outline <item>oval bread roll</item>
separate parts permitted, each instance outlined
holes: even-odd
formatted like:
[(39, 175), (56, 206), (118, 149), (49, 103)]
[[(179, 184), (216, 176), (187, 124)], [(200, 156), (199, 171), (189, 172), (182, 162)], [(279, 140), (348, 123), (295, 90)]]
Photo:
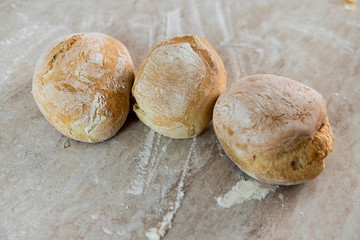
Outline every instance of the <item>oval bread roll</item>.
[(136, 77), (132, 91), (135, 102), (133, 108), (139, 119), (152, 129), (157, 132), (172, 138), (188, 138), (197, 136), (204, 130), (212, 118), (213, 107), (217, 98), (225, 88), (226, 84), (226, 72), (220, 58), (216, 52), (206, 40), (193, 35), (176, 37), (163, 41), (154, 47), (141, 64), (137, 72)]
[(271, 75), (254, 75), (236, 81), (229, 86), (219, 98), (214, 108), (213, 121), (215, 132), (226, 153), (237, 166), (249, 175), (265, 183), (285, 185), (299, 184), (314, 178), (324, 169), (324, 159), (332, 149), (334, 139), (328, 120), (324, 98), (316, 91), (298, 82), (282, 77)]
[(108, 36), (98, 33), (82, 33), (69, 35), (52, 43), (42, 54), (36, 66), (33, 78), (32, 93), (39, 108), (48, 121), (60, 132), (70, 138), (85, 142), (100, 142), (114, 136), (124, 123), (127, 117), (130, 106), (130, 92), (134, 79), (134, 66), (128, 51), (122, 43)]

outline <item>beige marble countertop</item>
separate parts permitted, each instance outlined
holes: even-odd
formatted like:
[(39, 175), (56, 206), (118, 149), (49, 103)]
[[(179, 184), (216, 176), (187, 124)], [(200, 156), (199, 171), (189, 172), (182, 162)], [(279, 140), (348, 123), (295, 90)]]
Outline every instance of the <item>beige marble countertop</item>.
[[(352, 5), (337, 0), (277, 1), (262, 0), (222, 1), (158, 1), (69, 1), (21, 1), (1, 0), (0, 6), (0, 239), (144, 239), (148, 229), (159, 227), (165, 216), (172, 218), (172, 225), (164, 239), (360, 239), (360, 12), (350, 11), (352, 6), (360, 9), (360, 0)], [(334, 151), (327, 157), (325, 170), (318, 178), (306, 184), (279, 188), (262, 201), (254, 200), (226, 209), (217, 206), (215, 197), (225, 193), (240, 179), (246, 177), (224, 154), (216, 139), (211, 124), (197, 139), (173, 140), (155, 133), (139, 121), (134, 114), (130, 114), (125, 125), (114, 138), (100, 144), (87, 144), (68, 139), (56, 131), (45, 119), (37, 108), (30, 92), (34, 65), (44, 47), (55, 38), (74, 32), (102, 32), (120, 40), (128, 47), (136, 67), (155, 44), (171, 36), (193, 33), (206, 38), (220, 54), (228, 73), (228, 83), (244, 76), (261, 73), (277, 74), (297, 80), (319, 91), (326, 99), (329, 117), (335, 137)]]

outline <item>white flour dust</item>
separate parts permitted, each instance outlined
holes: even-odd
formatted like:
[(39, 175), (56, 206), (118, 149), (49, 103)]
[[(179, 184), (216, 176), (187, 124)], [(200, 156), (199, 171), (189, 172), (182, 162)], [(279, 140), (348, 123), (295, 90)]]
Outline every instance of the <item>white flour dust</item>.
[(139, 152), (137, 157), (139, 162), (138, 163), (135, 177), (131, 182), (130, 188), (126, 192), (130, 194), (137, 195), (142, 194), (144, 186), (145, 186), (145, 181), (146, 167), (148, 165), (150, 157), (151, 157), (151, 152), (153, 148), (155, 136), (155, 132), (151, 130), (147, 133), (145, 140), (141, 149)]
[[(156, 145), (155, 153), (153, 157), (150, 162), (150, 166), (149, 168), (148, 175), (146, 183), (147, 187), (150, 184), (154, 177), (159, 164), (160, 160), (166, 152), (169, 144), (171, 143), (172, 139), (170, 139), (159, 149), (160, 141), (161, 140), (161, 136), (162, 135), (158, 134), (158, 139)], [(159, 155), (158, 152), (159, 150), (160, 150)]]
[(166, 18), (166, 38), (174, 37), (174, 36), (178, 35), (181, 31), (180, 19), (180, 15), (181, 13), (179, 8), (177, 9), (176, 9), (167, 13)]
[(215, 15), (218, 21), (219, 26), (222, 32), (222, 34), (224, 38), (220, 45), (222, 45), (226, 44), (231, 38), (231, 36), (227, 27), (227, 26), (224, 13), (221, 5), (220, 2), (215, 2)]
[(155, 175), (159, 163), (162, 156), (166, 153), (168, 145), (173, 141), (170, 139), (160, 148), (161, 139), (162, 137), (160, 134), (156, 133), (151, 129), (147, 134), (142, 147), (138, 154), (136, 158), (138, 161), (135, 178), (131, 182), (129, 189), (127, 191), (128, 194), (139, 195), (143, 193), (145, 187), (149, 185), (153, 179)]
[(109, 235), (113, 235), (114, 234), (113, 231), (112, 231), (105, 227), (103, 227), (103, 232)]
[(223, 195), (216, 198), (218, 205), (224, 208), (229, 208), (237, 204), (240, 204), (246, 201), (255, 199), (260, 200), (264, 199), (270, 192), (274, 192), (278, 187), (277, 185), (273, 185), (262, 183), (254, 179), (250, 179), (246, 181), (242, 180), (238, 181), (232, 188), (230, 191)]
[(149, 240), (159, 240), (163, 237), (164, 237), (168, 230), (172, 227), (171, 223), (173, 218), (181, 204), (182, 201), (185, 195), (184, 186), (184, 182), (189, 170), (190, 161), (193, 154), (194, 154), (196, 143), (196, 138), (193, 138), (193, 141), (186, 159), (176, 190), (176, 199), (173, 205), (165, 215), (163, 216), (163, 220), (158, 225), (160, 226), (157, 228), (152, 228), (146, 232), (146, 235)]
[[(22, 64), (27, 66), (31, 63), (32, 65), (33, 58), (37, 53), (33, 55), (31, 54), (41, 45), (54, 34), (60, 32), (67, 30), (66, 25), (59, 25), (55, 26), (43, 23), (44, 24), (40, 24), (34, 23), (32, 25), (24, 27), (16, 31), (6, 39), (0, 41), (0, 47), (4, 49), (2, 49), (2, 53), (3, 59), (0, 59), (0, 65), (5, 67), (4, 68), (0, 67), (0, 85), (7, 82), (16, 71), (17, 67)], [(35, 39), (39, 40), (30, 45), (29, 39)], [(12, 59), (12, 64), (9, 65), (9, 59)]]

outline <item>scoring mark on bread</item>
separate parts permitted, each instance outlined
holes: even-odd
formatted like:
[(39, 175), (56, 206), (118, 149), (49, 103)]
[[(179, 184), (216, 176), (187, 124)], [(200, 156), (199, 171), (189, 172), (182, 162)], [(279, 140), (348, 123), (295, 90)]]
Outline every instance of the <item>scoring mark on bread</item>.
[(54, 86), (57, 90), (61, 91), (65, 90), (69, 92), (74, 93), (77, 91), (75, 87), (67, 83), (60, 83), (62, 84), (54, 85)]
[[(62, 55), (63, 55), (72, 48), (73, 45), (80, 39), (83, 34), (78, 34), (80, 35), (74, 35), (70, 38), (58, 44), (52, 51), (56, 51), (52, 57), (48, 64), (48, 66), (44, 73), (43, 73), (38, 77), (41, 79), (49, 72), (53, 69), (54, 66), (57, 59)], [(44, 85), (44, 83), (42, 80), (42, 85)]]

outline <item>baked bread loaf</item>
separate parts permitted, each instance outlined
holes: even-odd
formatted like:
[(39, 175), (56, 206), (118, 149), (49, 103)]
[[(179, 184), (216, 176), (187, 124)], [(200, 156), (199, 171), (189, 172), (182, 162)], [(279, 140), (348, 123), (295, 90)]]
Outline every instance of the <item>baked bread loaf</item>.
[(66, 36), (53, 42), (42, 54), (36, 66), (33, 77), (32, 92), (38, 107), (49, 122), (60, 132), (70, 138), (85, 142), (100, 142), (114, 136), (124, 123), (127, 117), (130, 106), (130, 93), (134, 78), (134, 66), (128, 51), (122, 43), (108, 36), (98, 33), (81, 33)]
[(216, 135), (223, 148), (232, 161), (241, 169), (249, 175), (263, 182), (272, 184), (287, 185), (299, 184), (314, 178), (324, 169), (324, 159), (332, 149), (334, 139), (330, 125), (328, 121), (326, 107), (324, 99), (318, 92), (298, 82), (283, 77), (271, 75), (253, 75), (233, 82), (218, 99), (214, 109), (213, 118), (213, 123)]
[(172, 38), (164, 41), (155, 46), (142, 62), (137, 72), (135, 81), (132, 89), (132, 93), (135, 100), (133, 108), (139, 119), (152, 129), (157, 132), (172, 138), (188, 138), (197, 136), (204, 130), (212, 118), (213, 107), (217, 98), (225, 88), (226, 84), (226, 72), (220, 58), (216, 52), (206, 40), (193, 35), (187, 35)]

